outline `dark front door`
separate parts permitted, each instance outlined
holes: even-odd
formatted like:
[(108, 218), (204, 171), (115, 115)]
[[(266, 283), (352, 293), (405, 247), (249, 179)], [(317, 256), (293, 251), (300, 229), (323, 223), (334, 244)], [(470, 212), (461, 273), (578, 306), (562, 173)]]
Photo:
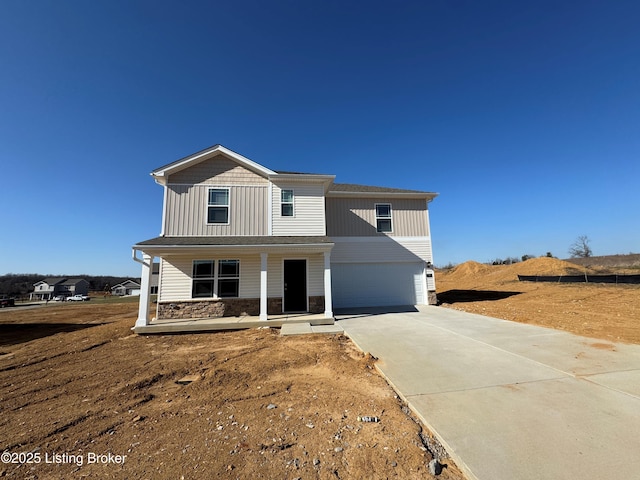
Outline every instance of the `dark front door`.
[(284, 260), (284, 312), (299, 312), (307, 310), (306, 267), (306, 260)]

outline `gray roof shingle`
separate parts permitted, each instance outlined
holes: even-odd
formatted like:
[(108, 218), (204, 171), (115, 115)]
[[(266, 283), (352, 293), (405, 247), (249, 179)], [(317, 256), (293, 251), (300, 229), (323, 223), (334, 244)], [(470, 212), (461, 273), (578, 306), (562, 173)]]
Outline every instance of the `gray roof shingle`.
[(327, 243), (331, 243), (331, 239), (326, 236), (208, 236), (204, 237), (158, 237), (137, 243), (137, 246), (205, 246), (209, 245), (214, 246), (221, 246), (225, 245), (232, 246), (275, 245), (305, 245)]
[(329, 190), (332, 192), (342, 192), (365, 193), (369, 192), (372, 193), (413, 193), (428, 194), (432, 192), (423, 191), (383, 187), (354, 184), (340, 183), (334, 183)]

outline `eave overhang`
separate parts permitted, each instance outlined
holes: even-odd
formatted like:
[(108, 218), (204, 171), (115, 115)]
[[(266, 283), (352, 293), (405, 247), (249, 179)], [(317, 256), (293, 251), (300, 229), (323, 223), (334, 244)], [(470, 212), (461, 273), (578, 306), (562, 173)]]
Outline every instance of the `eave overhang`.
[[(272, 253), (321, 253), (331, 251), (334, 245), (328, 237), (280, 237), (246, 237), (244, 244), (241, 237), (226, 237), (230, 240), (225, 242), (222, 237), (177, 237), (173, 239), (165, 237), (160, 237), (133, 245), (132, 250), (155, 256), (200, 254), (207, 252), (215, 252), (227, 254)], [(202, 238), (217, 239), (215, 243), (203, 241)]]

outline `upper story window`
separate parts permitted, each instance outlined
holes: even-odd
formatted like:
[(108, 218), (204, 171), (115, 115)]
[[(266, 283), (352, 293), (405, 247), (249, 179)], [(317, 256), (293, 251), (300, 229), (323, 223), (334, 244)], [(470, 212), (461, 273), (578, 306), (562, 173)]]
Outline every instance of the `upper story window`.
[(208, 201), (207, 222), (210, 224), (229, 224), (229, 188), (217, 188), (215, 189), (209, 189)]
[(391, 204), (375, 204), (376, 212), (376, 226), (377, 232), (384, 233), (392, 233), (392, 225)]
[(281, 190), (281, 216), (286, 217), (294, 217), (294, 190)]

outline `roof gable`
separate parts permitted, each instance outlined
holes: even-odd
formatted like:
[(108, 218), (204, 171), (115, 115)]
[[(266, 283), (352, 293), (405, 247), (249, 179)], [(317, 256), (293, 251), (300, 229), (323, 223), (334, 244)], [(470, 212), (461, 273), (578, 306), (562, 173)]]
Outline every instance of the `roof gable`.
[(111, 289), (115, 289), (119, 287), (123, 287), (125, 288), (129, 287), (140, 288), (141, 285), (139, 283), (132, 280), (127, 280), (125, 281), (113, 286)]
[(166, 185), (169, 175), (174, 174), (187, 168), (219, 155), (223, 155), (247, 169), (256, 173), (264, 177), (275, 174), (275, 172), (249, 159), (218, 144), (183, 158), (152, 171), (151, 174), (158, 184)]

